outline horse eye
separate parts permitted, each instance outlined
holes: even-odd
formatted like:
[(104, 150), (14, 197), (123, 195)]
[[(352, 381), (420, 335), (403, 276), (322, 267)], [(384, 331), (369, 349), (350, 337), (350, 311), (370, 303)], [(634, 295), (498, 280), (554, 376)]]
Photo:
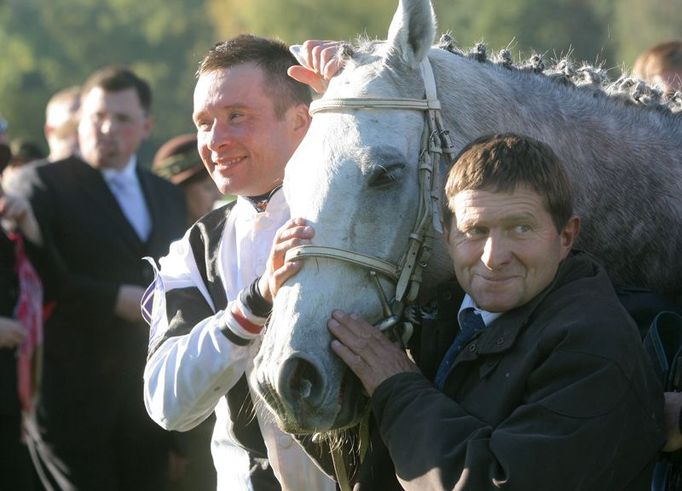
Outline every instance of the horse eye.
[(405, 166), (404, 164), (393, 164), (389, 165), (377, 165), (370, 173), (368, 179), (368, 187), (384, 187), (389, 186), (397, 182), (401, 179)]

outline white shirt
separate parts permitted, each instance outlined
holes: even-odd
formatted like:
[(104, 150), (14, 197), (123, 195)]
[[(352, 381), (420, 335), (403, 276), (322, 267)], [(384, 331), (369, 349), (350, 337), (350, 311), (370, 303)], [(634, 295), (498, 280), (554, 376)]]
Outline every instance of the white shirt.
[(114, 195), (128, 221), (135, 230), (138, 236), (143, 242), (147, 240), (151, 231), (151, 218), (141, 186), (136, 173), (137, 160), (136, 156), (132, 156), (126, 166), (121, 169), (113, 169), (109, 168), (100, 170), (107, 184)]

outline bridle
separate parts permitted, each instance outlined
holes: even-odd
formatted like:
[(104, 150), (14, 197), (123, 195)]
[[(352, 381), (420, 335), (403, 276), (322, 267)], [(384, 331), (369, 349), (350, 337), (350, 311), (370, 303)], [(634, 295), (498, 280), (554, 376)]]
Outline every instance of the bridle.
[[(425, 87), (425, 99), (397, 98), (390, 99), (378, 98), (354, 98), (320, 99), (310, 105), (310, 115), (322, 112), (361, 109), (387, 109), (423, 111), (425, 115), (425, 124), (422, 132), (418, 171), (419, 191), (419, 201), (416, 221), (408, 238), (408, 246), (398, 264), (356, 252), (327, 246), (304, 245), (288, 250), (284, 260), (289, 261), (313, 258), (331, 259), (360, 266), (367, 270), (378, 291), (384, 318), (374, 325), (383, 331), (390, 330), (395, 340), (399, 339), (404, 346), (413, 332), (410, 322), (403, 323), (402, 333), (397, 332), (406, 306), (411, 304), (416, 300), (422, 281), (422, 274), (429, 260), (435, 231), (442, 233), (438, 203), (441, 191), (437, 163), (445, 156), (450, 164), (454, 157), (449, 136), (443, 125), (433, 72), (428, 57), (419, 64)], [(332, 458), (338, 483), (342, 491), (351, 491), (350, 483), (344, 462), (344, 458), (339, 449), (332, 449)], [(379, 280), (378, 275), (385, 277), (396, 285), (394, 299), (389, 302)], [(360, 459), (364, 457), (363, 439), (361, 434)], [(361, 425), (361, 432), (366, 425), (364, 421)]]
[[(442, 232), (438, 202), (441, 192), (437, 163), (445, 156), (450, 164), (453, 159), (452, 144), (443, 124), (440, 112), (441, 105), (437, 97), (434, 75), (428, 57), (419, 64), (425, 87), (425, 99), (399, 98), (352, 98), (320, 99), (310, 103), (310, 115), (322, 112), (362, 109), (388, 109), (424, 111), (425, 123), (421, 138), (421, 148), (418, 167), (419, 199), (417, 218), (408, 239), (408, 246), (398, 264), (356, 252), (327, 246), (305, 245), (290, 249), (286, 254), (286, 261), (314, 258), (331, 259), (360, 266), (368, 270), (371, 279), (377, 287), (384, 317), (376, 326), (383, 331), (392, 330), (395, 337), (406, 343), (411, 334), (411, 326), (407, 323), (400, 336), (395, 332), (406, 306), (413, 303), (417, 297), (422, 281), (422, 274), (430, 257), (434, 231)], [(379, 280), (379, 274), (396, 285), (394, 300), (389, 302)]]

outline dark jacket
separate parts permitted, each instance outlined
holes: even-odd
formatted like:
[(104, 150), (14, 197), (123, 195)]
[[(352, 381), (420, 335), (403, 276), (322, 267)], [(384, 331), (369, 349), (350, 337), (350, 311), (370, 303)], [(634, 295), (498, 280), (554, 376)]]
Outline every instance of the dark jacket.
[[(0, 316), (9, 318), (13, 318), (18, 296), (18, 281), (15, 266), (15, 255), (14, 244), (0, 227)], [(11, 415), (19, 415), (20, 407), (17, 389), (17, 360), (16, 347), (11, 348), (4, 347), (0, 349), (0, 416)]]
[(359, 490), (401, 488), (388, 484), (387, 474), (395, 472), (406, 490), (462, 489), (565, 490), (644, 490), (650, 487), (652, 463), (665, 440), (662, 425), (663, 395), (643, 348), (636, 327), (618, 301), (605, 271), (585, 254), (575, 254), (564, 260), (553, 283), (530, 303), (501, 316), (469, 342), (456, 359), (441, 393), (430, 383), (441, 359), (458, 331), (456, 317), (463, 293), (449, 288), (439, 295), (439, 323), (423, 327), (414, 347), (414, 355), (425, 376), (409, 372), (393, 376), (377, 387), (371, 402), (380, 436), (391, 457), (382, 454), (381, 444), (376, 437), (372, 457), (365, 462)]
[[(122, 358), (135, 359), (138, 371), (144, 366), (148, 333), (144, 321), (134, 324), (124, 321), (113, 313), (120, 284), (130, 284), (145, 287), (153, 280), (153, 270), (142, 260), (144, 256), (159, 257), (167, 253), (171, 241), (181, 237), (185, 228), (185, 201), (181, 191), (173, 185), (138, 166), (137, 173), (150, 214), (152, 225), (150, 236), (145, 243), (140, 240), (126, 218), (100, 172), (79, 159), (72, 157), (63, 161), (36, 168), (32, 181), (30, 200), (47, 246), (42, 248), (30, 247), (29, 253), (44, 282), (47, 301), (56, 301), (56, 306), (46, 323), (45, 336), (46, 363), (53, 361), (75, 363), (76, 359), (90, 367), (94, 379), (101, 381), (101, 376), (119, 377)], [(82, 383), (88, 374), (80, 373), (75, 383)]]
[[(156, 476), (167, 458), (167, 434), (147, 418), (142, 401), (142, 379), (149, 333), (145, 322), (128, 322), (114, 313), (118, 290), (123, 283), (145, 287), (153, 280), (153, 269), (142, 259), (145, 255), (157, 258), (168, 253), (170, 242), (181, 237), (186, 225), (185, 201), (182, 192), (173, 185), (138, 166), (137, 175), (151, 218), (151, 234), (145, 242), (141, 241), (126, 218), (100, 171), (77, 158), (72, 158), (32, 169), (30, 200), (42, 233), (45, 246), (26, 248), (44, 283), (46, 300), (55, 306), (45, 323), (43, 383), (37, 413), (41, 436), (66, 465), (77, 489), (105, 489), (104, 484), (93, 479), (112, 479), (99, 470), (113, 468), (107, 461), (123, 462), (131, 472), (119, 471), (128, 478), (144, 473)], [(142, 454), (147, 469), (135, 468), (137, 456)], [(81, 455), (91, 455), (90, 459), (81, 459)]]

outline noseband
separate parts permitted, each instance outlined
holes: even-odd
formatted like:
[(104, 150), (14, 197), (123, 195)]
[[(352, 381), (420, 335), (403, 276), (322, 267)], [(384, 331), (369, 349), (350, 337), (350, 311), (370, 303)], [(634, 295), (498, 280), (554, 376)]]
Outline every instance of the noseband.
[[(306, 245), (293, 248), (286, 253), (286, 260), (290, 261), (311, 258), (325, 258), (357, 265), (368, 270), (371, 280), (377, 287), (384, 317), (375, 326), (384, 331), (389, 329), (394, 330), (399, 323), (406, 306), (414, 302), (420, 289), (423, 271), (430, 257), (434, 231), (442, 232), (438, 202), (441, 190), (436, 184), (439, 180), (437, 164), (444, 155), (451, 163), (453, 159), (452, 145), (448, 133), (444, 128), (440, 112), (441, 105), (437, 97), (435, 80), (429, 60), (425, 58), (420, 65), (421, 72), (425, 87), (425, 99), (397, 98), (392, 99), (372, 98), (355, 98), (321, 99), (310, 103), (310, 114), (359, 109), (387, 109), (424, 111), (425, 121), (421, 139), (421, 147), (418, 170), (419, 190), (419, 203), (416, 221), (408, 238), (408, 246), (398, 264), (355, 252), (326, 246)], [(389, 302), (379, 280), (378, 274), (395, 284), (395, 297)], [(394, 331), (394, 336), (406, 343), (412, 332), (411, 326), (407, 323), (400, 337)]]

